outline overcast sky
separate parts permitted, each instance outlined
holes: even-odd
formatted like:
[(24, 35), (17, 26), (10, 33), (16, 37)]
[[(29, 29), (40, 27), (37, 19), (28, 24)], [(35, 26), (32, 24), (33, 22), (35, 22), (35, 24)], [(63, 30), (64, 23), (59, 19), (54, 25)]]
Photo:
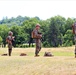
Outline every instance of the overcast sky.
[(72, 17), (76, 18), (76, 1), (74, 0), (0, 0), (0, 20), (7, 16), (9, 18), (14, 17), (18, 17), (16, 16), (20, 15), (24, 17), (24, 16), (33, 17), (38, 16), (40, 19), (45, 20), (54, 16), (60, 15), (61, 16), (65, 17), (66, 18), (71, 17), (69, 18), (74, 18)]

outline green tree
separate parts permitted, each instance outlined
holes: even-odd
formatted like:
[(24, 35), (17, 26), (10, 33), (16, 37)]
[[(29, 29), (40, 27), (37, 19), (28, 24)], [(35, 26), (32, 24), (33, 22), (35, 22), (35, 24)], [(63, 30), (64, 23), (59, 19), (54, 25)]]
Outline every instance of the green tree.
[(57, 23), (57, 18), (56, 17), (52, 17), (51, 20), (49, 30), (48, 41), (50, 45), (50, 46), (57, 47), (58, 47), (59, 43), (58, 41), (58, 37), (60, 33), (58, 24)]
[(5, 48), (6, 44), (6, 38), (8, 34), (9, 29), (8, 29), (7, 25), (0, 25), (0, 36), (2, 37), (3, 41), (2, 41)]
[(49, 20), (41, 20), (40, 22), (41, 28), (41, 32), (43, 37), (42, 38), (42, 43), (44, 47), (50, 46), (49, 45), (48, 43), (47, 39), (48, 41), (48, 36), (49, 24)]
[(65, 28), (65, 34), (67, 30), (70, 29), (71, 30), (72, 29), (72, 25), (74, 22), (74, 20), (70, 18), (69, 17), (66, 21)]
[(1, 36), (0, 37), (0, 46), (3, 40)]
[(16, 46), (20, 44), (23, 44), (25, 41), (25, 35), (22, 30), (22, 27), (20, 26), (13, 26), (9, 29), (13, 32), (13, 36), (15, 36), (15, 39), (14, 46)]
[(73, 45), (73, 41), (74, 37), (73, 38), (72, 30), (68, 29), (70, 30), (67, 30), (64, 36), (64, 39), (63, 46), (72, 46)]

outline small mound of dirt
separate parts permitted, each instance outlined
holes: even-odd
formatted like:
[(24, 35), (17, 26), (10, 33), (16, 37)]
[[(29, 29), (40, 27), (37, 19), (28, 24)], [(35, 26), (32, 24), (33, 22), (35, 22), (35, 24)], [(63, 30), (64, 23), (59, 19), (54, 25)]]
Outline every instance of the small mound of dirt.
[(23, 53), (21, 53), (20, 56), (27, 56), (27, 54)]
[(7, 56), (7, 54), (3, 54), (0, 56)]

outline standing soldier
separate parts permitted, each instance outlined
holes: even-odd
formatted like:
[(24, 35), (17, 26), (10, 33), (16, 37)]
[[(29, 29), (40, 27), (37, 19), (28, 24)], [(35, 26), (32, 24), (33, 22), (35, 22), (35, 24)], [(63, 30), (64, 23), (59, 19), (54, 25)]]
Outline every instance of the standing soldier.
[(75, 44), (75, 59), (76, 57), (76, 21), (72, 26), (74, 36)]
[(12, 42), (14, 39), (13, 34), (14, 33), (10, 31), (9, 30), (8, 35), (6, 39), (7, 44), (8, 42), (8, 55), (11, 56), (12, 48)]
[(36, 43), (35, 57), (36, 56), (40, 56), (38, 55), (41, 49), (41, 41), (42, 35), (39, 31), (40, 27), (40, 24), (36, 24), (36, 26), (34, 30), (32, 32), (32, 38), (34, 38)]

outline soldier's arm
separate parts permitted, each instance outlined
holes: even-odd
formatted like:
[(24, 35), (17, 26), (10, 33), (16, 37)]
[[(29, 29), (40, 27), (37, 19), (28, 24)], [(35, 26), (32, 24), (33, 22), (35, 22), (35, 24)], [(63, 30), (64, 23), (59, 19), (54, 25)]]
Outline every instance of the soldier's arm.
[(37, 30), (36, 32), (35, 30), (35, 35), (40, 38), (42, 38), (42, 34), (38, 34)]
[(12, 44), (12, 42), (8, 39), (10, 38), (6, 38), (6, 42), (10, 44)]

